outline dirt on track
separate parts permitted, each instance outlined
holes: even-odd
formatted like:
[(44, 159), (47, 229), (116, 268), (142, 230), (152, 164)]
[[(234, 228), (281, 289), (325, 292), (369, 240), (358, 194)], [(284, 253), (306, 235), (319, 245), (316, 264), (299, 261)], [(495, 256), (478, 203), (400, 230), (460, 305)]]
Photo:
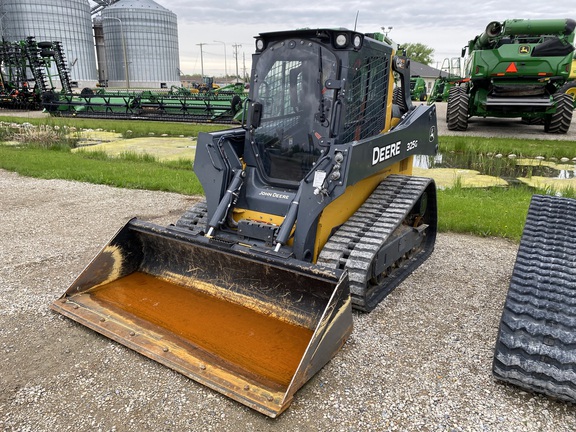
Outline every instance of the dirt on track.
[(51, 302), (58, 298), (94, 255), (125, 222), (135, 215), (162, 225), (174, 222), (197, 198), (168, 193), (130, 190), (59, 180), (37, 180), (0, 170), (0, 353), (0, 430), (11, 431), (186, 431), (235, 430), (258, 431), (362, 431), (367, 430), (432, 431), (455, 430), (509, 431), (576, 430), (574, 406), (496, 383), (491, 376), (491, 364), (497, 328), (518, 245), (503, 240), (448, 234), (440, 235), (433, 256), (369, 314), (354, 314), (354, 332), (340, 353), (297, 393), (292, 406), (276, 420), (269, 419), (48, 309)]

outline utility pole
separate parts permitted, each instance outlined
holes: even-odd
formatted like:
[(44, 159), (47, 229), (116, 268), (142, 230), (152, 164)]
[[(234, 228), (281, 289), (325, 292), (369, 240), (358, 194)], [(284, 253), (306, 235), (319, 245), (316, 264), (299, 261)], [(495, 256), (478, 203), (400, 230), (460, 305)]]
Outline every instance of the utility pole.
[(200, 43), (195, 45), (200, 46), (201, 67), (201, 78), (204, 79), (204, 75), (203, 60), (203, 46), (208, 44), (205, 43)]
[(225, 79), (227, 83), (228, 78), (227, 65), (227, 61), (226, 56), (227, 58), (226, 51), (226, 46), (225, 42), (221, 41), (214, 40), (214, 42), (220, 43), (223, 44), (224, 48), (224, 60), (225, 66), (224, 64), (225, 70)]
[(240, 81), (239, 71), (238, 66), (238, 48), (242, 47), (242, 45), (240, 44), (233, 44), (235, 61), (236, 61), (236, 76), (238, 81)]

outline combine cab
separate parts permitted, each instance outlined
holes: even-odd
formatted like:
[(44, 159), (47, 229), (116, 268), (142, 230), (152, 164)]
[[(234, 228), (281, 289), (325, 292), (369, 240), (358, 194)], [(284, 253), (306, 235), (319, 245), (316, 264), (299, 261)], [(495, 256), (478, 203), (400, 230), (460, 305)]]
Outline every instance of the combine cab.
[[(256, 41), (249, 98), (242, 127), (199, 136), (194, 169), (204, 188), (206, 200), (188, 210), (174, 226), (161, 227), (136, 220), (127, 223), (52, 307), (61, 313), (273, 418), (288, 407), (294, 393), (335, 355), (351, 332), (353, 307), (369, 312), (433, 251), (436, 232), (436, 194), (433, 180), (411, 176), (413, 154), (436, 154), (437, 146), (435, 106), (411, 106), (409, 87), (409, 59), (397, 55), (378, 33), (368, 35), (343, 29), (319, 29), (260, 34)], [(401, 75), (400, 95), (404, 108), (392, 104), (395, 72)]]
[(501, 22), (491, 22), (484, 32), (468, 43), (469, 58), (467, 59), (465, 76), (459, 85), (450, 89), (447, 111), (447, 123), (450, 130), (462, 131), (467, 129), (469, 116), (490, 117), (522, 118), (523, 122), (544, 124), (545, 131), (551, 133), (565, 133), (569, 130), (574, 104), (574, 77), (573, 62), (575, 21), (570, 19), (560, 20), (522, 20), (517, 19)]

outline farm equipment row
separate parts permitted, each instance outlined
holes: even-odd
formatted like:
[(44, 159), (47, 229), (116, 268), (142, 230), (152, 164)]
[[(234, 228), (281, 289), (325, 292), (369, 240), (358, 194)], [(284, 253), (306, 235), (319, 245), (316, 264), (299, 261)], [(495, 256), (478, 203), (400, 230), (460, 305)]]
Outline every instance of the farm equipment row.
[(57, 41), (45, 41), (37, 42), (34, 37), (29, 37), (25, 40), (14, 42), (2, 41), (0, 48), (0, 61), (2, 65), (0, 72), (0, 107), (5, 109), (44, 110), (55, 116), (144, 119), (151, 120), (231, 123), (240, 121), (245, 97), (243, 82), (221, 87), (201, 85), (198, 89), (188, 89), (181, 87), (173, 87), (168, 91), (161, 92), (145, 91), (108, 91), (104, 89), (93, 90), (87, 87), (78, 92), (74, 92), (62, 44)]
[(233, 123), (241, 120), (243, 103), (245, 99), (243, 83), (238, 83), (214, 90), (200, 91), (191, 91), (185, 88), (174, 87), (167, 92), (142, 91), (138, 92), (97, 90), (96, 92), (88, 88), (83, 89), (81, 94), (48, 92), (43, 95), (43, 108), (53, 116), (66, 116), (117, 119), (122, 118), (136, 120), (140, 119), (151, 120), (199, 122)]

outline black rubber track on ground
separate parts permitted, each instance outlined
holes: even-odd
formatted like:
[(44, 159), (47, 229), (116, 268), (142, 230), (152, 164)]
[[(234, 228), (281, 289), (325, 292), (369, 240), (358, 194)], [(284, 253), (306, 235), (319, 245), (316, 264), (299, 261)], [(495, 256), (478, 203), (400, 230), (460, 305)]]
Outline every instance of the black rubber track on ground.
[(496, 378), (519, 386), (527, 390), (546, 394), (557, 399), (576, 402), (576, 242), (574, 237), (576, 222), (576, 200), (572, 199), (535, 195), (531, 202), (501, 321), (494, 355), (493, 372)]

